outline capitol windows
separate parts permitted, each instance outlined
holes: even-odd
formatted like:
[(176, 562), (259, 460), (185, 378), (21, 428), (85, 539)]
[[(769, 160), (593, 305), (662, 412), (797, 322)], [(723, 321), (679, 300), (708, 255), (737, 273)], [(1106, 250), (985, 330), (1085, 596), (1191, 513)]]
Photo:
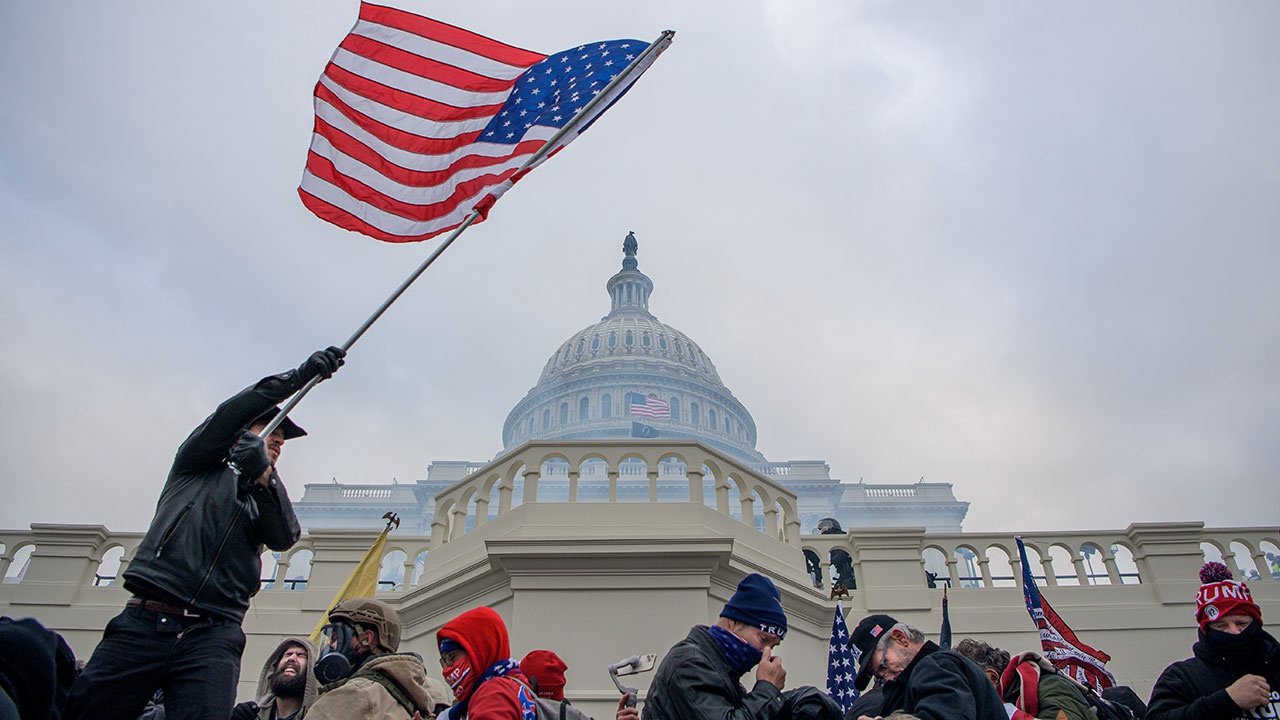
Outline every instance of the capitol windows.
[(550, 419), (551, 417), (549, 409), (544, 409), (542, 416), (541, 428), (545, 430), (549, 429), (550, 425)]
[(582, 338), (578, 340), (576, 352), (579, 356), (584, 352), (585, 348), (585, 342)]
[(607, 418), (612, 415), (612, 402), (611, 395), (606, 394), (601, 397), (601, 417)]
[(570, 354), (570, 348), (567, 344), (563, 349), (562, 356), (562, 362), (567, 362), (569, 358)]
[(634, 346), (634, 338), (632, 330), (627, 330), (625, 336), (624, 342), (625, 346), (629, 348)]
[(561, 402), (559, 409), (559, 423), (562, 425), (567, 424), (569, 420), (569, 406), (567, 402)]
[(717, 415), (715, 409), (710, 409), (708, 419), (708, 425), (711, 430), (717, 430)]
[(644, 348), (648, 349), (651, 345), (651, 340), (649, 332), (646, 331), (641, 334), (641, 343)]
[(578, 418), (581, 421), (586, 421), (589, 417), (589, 400), (586, 396), (580, 399)]
[(608, 335), (607, 342), (608, 347), (612, 348), (617, 346), (617, 337), (616, 332), (610, 331)]
[(701, 426), (700, 409), (698, 403), (694, 402), (690, 404), (690, 417), (691, 423), (695, 426)]
[(594, 335), (592, 339), (591, 346), (592, 351), (598, 350), (600, 344), (600, 340), (599, 335)]
[(668, 348), (668, 343), (665, 335), (659, 335), (658, 343), (661, 350), (665, 352)]
[(673, 397), (670, 400), (670, 411), (671, 419), (676, 420), (680, 420), (680, 402), (679, 398)]

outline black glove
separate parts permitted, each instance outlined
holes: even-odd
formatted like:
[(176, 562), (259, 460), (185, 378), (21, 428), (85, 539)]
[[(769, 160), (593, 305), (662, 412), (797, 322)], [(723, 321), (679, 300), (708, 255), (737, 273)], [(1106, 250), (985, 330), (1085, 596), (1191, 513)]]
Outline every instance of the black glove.
[(270, 461), (267, 454), (265, 441), (262, 437), (248, 430), (243, 430), (239, 438), (230, 451), (229, 459), (231, 463), (235, 465), (243, 477), (250, 481), (256, 481), (270, 466)]
[(326, 349), (313, 353), (297, 370), (299, 380), (304, 383), (310, 382), (315, 377), (326, 379), (330, 378), (338, 368), (344, 364), (345, 350), (335, 346), (331, 346)]
[(248, 701), (237, 704), (233, 707), (230, 715), (230, 720), (255, 720), (260, 710), (259, 705), (253, 701)]

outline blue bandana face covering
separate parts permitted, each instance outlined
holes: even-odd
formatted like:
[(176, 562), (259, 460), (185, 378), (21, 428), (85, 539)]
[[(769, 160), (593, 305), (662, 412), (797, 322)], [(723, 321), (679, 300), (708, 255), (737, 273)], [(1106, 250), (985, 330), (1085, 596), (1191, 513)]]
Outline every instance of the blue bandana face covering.
[(724, 652), (730, 665), (730, 672), (735, 678), (740, 677), (762, 660), (762, 651), (755, 648), (735, 634), (719, 626), (713, 625), (708, 627), (708, 631)]

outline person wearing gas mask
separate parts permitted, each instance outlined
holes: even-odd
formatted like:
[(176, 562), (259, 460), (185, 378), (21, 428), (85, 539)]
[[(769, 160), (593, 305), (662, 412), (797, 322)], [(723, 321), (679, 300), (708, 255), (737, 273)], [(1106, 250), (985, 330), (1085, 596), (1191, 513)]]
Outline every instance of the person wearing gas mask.
[(441, 682), (427, 678), (422, 658), (415, 653), (397, 653), (401, 637), (401, 626), (397, 612), (384, 602), (369, 598), (354, 598), (342, 601), (329, 612), (329, 623), (323, 630), (327, 643), (323, 646), (315, 668), (317, 678), (324, 684), (319, 698), (307, 713), (307, 720), (408, 720), (418, 714), (422, 719), (435, 717), (438, 706), (447, 705), (446, 690)]
[(275, 467), (285, 441), (307, 434), (288, 418), (264, 438), (260, 434), (279, 410), (274, 406), (314, 380), (328, 378), (344, 363), (345, 351), (332, 347), (312, 354), (299, 368), (264, 378), (225, 401), (180, 445), (159, 498), (151, 525), (123, 575), (123, 587), (132, 593), (123, 611), (110, 621), (97, 648), (73, 687), (64, 719), (69, 720), (135, 720), (158, 688), (164, 690), (166, 717), (170, 720), (227, 720), (234, 704), (245, 638), (241, 625), (250, 600), (260, 587), (262, 546), (278, 551), (288, 550), (300, 537), (300, 525)]
[(448, 711), (448, 720), (519, 720), (536, 715), (536, 696), (520, 666), (511, 656), (507, 627), (498, 613), (489, 607), (480, 607), (468, 611), (449, 621), (436, 633), (443, 676), (453, 692), (456, 702)]
[(1233, 720), (1237, 718), (1280, 718), (1280, 643), (1263, 629), (1261, 611), (1244, 583), (1233, 580), (1231, 571), (1222, 563), (1208, 562), (1200, 571), (1201, 586), (1196, 597), (1198, 630), (1198, 640), (1193, 646), (1193, 657), (1168, 665), (1156, 682), (1148, 705), (1147, 720)]
[(314, 672), (313, 659), (317, 657), (316, 646), (307, 638), (291, 637), (283, 640), (268, 657), (262, 668), (255, 700), (240, 703), (233, 708), (230, 720), (302, 720), (318, 696), (319, 684)]

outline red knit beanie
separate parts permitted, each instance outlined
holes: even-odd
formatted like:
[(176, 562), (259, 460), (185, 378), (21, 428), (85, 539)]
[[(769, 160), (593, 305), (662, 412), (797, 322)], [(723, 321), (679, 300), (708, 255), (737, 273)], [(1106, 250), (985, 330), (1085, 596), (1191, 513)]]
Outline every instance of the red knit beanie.
[(1224, 564), (1216, 562), (1207, 562), (1201, 569), (1199, 574), (1202, 584), (1196, 596), (1197, 611), (1196, 618), (1202, 630), (1207, 629), (1210, 623), (1226, 615), (1241, 614), (1250, 616), (1257, 622), (1262, 623), (1260, 607), (1253, 601), (1250, 591), (1244, 583), (1233, 580), (1231, 572)]
[(553, 652), (548, 650), (535, 650), (526, 655), (521, 661), (520, 666), (521, 670), (527, 677), (536, 681), (536, 687), (538, 696), (562, 702), (564, 698), (564, 688), (566, 683), (565, 672), (567, 668), (567, 664)]

